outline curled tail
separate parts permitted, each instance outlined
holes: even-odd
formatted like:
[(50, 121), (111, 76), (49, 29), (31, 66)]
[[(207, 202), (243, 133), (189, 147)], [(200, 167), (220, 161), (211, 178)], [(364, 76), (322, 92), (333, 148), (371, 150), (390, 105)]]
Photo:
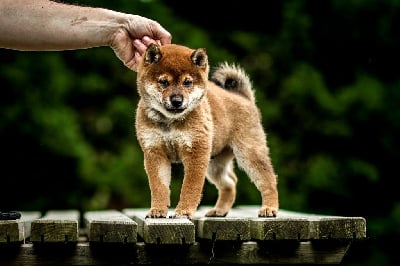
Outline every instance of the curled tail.
[(231, 65), (225, 62), (214, 68), (209, 79), (214, 82), (219, 86), (230, 91), (235, 92), (243, 96), (253, 102), (255, 102), (255, 98), (250, 79), (244, 70), (240, 67), (236, 65), (232, 64)]

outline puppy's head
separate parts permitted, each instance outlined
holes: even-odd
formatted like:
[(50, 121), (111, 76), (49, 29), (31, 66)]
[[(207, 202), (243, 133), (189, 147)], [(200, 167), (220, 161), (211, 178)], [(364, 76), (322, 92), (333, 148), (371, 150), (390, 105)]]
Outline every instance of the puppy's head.
[(169, 45), (159, 46), (155, 44), (151, 44), (146, 51), (141, 62), (138, 67), (137, 78), (137, 87), (139, 93), (150, 112), (157, 112), (162, 114), (165, 118), (174, 120), (181, 118), (195, 108), (201, 100), (205, 93), (209, 70), (208, 59), (205, 49), (201, 48), (195, 50), (182, 46), (173, 44)]

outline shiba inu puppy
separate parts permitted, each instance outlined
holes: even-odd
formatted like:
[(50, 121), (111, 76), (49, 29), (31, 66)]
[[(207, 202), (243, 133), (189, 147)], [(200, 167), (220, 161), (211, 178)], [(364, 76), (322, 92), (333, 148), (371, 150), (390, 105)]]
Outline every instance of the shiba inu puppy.
[(260, 192), (262, 197), (262, 204), (259, 213), (260, 217), (276, 216), (278, 211), (277, 177), (270, 160), (266, 137), (261, 122), (260, 112), (256, 105), (250, 79), (240, 67), (224, 63), (214, 70), (209, 81), (209, 67), (207, 54), (205, 48), (193, 49), (175, 44), (160, 46), (153, 44), (148, 47), (138, 68), (137, 77), (137, 87), (140, 98), (136, 112), (136, 134), (144, 155), (144, 162), (151, 192), (151, 208), (146, 217), (166, 217), (170, 203), (171, 163), (182, 163), (184, 167), (184, 174), (179, 201), (175, 209), (175, 216), (192, 218), (201, 200), (203, 186), (206, 178), (218, 188), (218, 198), (215, 207), (207, 212), (205, 216), (226, 216), (235, 201), (237, 177), (234, 172), (234, 159), (247, 174)]

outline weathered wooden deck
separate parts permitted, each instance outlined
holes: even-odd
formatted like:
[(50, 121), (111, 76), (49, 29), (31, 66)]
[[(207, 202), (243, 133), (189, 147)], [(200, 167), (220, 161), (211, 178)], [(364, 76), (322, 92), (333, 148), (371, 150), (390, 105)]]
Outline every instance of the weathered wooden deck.
[(295, 264), (340, 264), (352, 242), (366, 239), (366, 220), (361, 217), (345, 217), (298, 213), (282, 210), (276, 218), (257, 218), (257, 207), (247, 206), (239, 206), (232, 210), (227, 217), (221, 218), (204, 217), (204, 208), (200, 208), (192, 220), (167, 218), (159, 219), (145, 218), (146, 209), (135, 209), (92, 211), (81, 214), (77, 210), (49, 211), (43, 215), (38, 212), (22, 212), (22, 219), (14, 220), (0, 221), (0, 265), (108, 265), (153, 264), (167, 265), (178, 264)]

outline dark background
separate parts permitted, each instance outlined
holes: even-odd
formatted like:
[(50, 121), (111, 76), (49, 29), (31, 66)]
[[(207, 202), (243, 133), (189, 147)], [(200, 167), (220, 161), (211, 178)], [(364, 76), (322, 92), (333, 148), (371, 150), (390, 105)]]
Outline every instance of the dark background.
[[(96, 1), (70, 1), (70, 3), (110, 8), (122, 12), (139, 14), (157, 20), (172, 33), (174, 43), (187, 45), (193, 48), (206, 47), (211, 66), (223, 61), (239, 63), (251, 76), (267, 134), (273, 163), (278, 175), (281, 209), (347, 216), (361, 216), (367, 219), (367, 240), (353, 245), (344, 262), (348, 264), (382, 265), (399, 263), (396, 248), (391, 243), (399, 240), (400, 222), (400, 200), (398, 182), (400, 111), (399, 53), (400, 3), (394, 0), (334, 1), (300, 0), (276, 1), (241, 1), (219, 2), (206, 0), (191, 3), (183, 1), (161, 0), (135, 1), (127, 0), (113, 1), (100, 0)], [(22, 52), (0, 49), (0, 147), (2, 155), (0, 161), (1, 190), (0, 210), (40, 210), (76, 208), (82, 211), (107, 208), (149, 207), (150, 194), (143, 166), (142, 153), (136, 141), (134, 126), (134, 115), (138, 97), (135, 84), (136, 74), (123, 66), (109, 47), (57, 52)], [(239, 179), (237, 204), (260, 204), (259, 193), (242, 172), (238, 169)], [(182, 168), (174, 167), (172, 205), (176, 204), (181, 182)], [(202, 205), (213, 205), (217, 195), (214, 187), (206, 184)]]

